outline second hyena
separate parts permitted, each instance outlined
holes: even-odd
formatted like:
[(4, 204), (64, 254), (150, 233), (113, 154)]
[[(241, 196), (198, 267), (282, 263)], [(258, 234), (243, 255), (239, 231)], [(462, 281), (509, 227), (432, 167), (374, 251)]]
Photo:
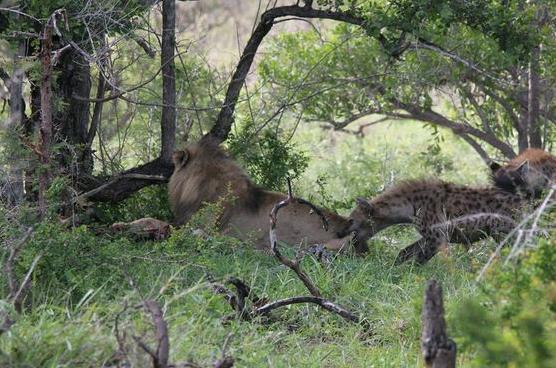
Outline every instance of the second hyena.
[(533, 197), (540, 197), (544, 190), (553, 187), (556, 183), (556, 157), (548, 152), (541, 149), (536, 149), (532, 148), (526, 150), (503, 166), (493, 162), (490, 166), (492, 172), (491, 176), (494, 185), (504, 190), (512, 192), (519, 192), (522, 194)]

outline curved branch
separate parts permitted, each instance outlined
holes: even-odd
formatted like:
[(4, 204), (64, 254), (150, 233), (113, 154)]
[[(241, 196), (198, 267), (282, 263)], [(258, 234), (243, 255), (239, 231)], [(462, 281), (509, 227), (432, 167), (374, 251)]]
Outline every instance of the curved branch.
[(263, 13), (259, 23), (253, 32), (244, 49), (227, 90), (226, 96), (215, 124), (206, 137), (210, 136), (221, 142), (227, 138), (234, 120), (233, 116), (238, 98), (241, 90), (259, 47), (263, 40), (270, 31), (275, 23), (275, 19), (288, 16), (290, 17), (315, 18), (335, 20), (359, 26), (363, 26), (366, 21), (362, 18), (349, 13), (326, 10), (315, 9), (307, 6), (301, 7), (296, 5), (273, 8)]
[(324, 298), (315, 296), (299, 296), (279, 300), (277, 301), (266, 304), (254, 310), (253, 314), (258, 315), (266, 314), (277, 308), (288, 305), (304, 303), (313, 303), (330, 312), (336, 313), (346, 320), (351, 322), (358, 323), (362, 320), (349, 311), (336, 304), (335, 304)]
[(459, 135), (462, 139), (466, 141), (479, 155), (487, 165), (490, 165), (493, 161), (488, 154), (481, 146), (480, 144), (466, 134), (461, 134), (463, 135)]

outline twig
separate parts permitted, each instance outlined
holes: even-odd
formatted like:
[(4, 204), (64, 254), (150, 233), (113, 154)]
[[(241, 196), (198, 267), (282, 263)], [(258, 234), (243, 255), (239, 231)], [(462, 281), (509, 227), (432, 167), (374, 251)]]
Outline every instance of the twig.
[(187, 52), (187, 50), (177, 54), (170, 60), (165, 63), (150, 77), (146, 80), (126, 90), (122, 90), (118, 92), (102, 98), (86, 98), (72, 94), (72, 98), (80, 101), (91, 102), (106, 102), (120, 97), (126, 94), (134, 91), (138, 89), (143, 87), (153, 81), (161, 72), (163, 68), (177, 56)]
[(153, 364), (155, 368), (166, 368), (168, 364), (169, 348), (169, 340), (168, 335), (167, 324), (163, 317), (163, 314), (159, 304), (153, 300), (148, 300), (143, 303), (150, 314), (156, 329), (156, 336), (158, 343), (156, 352), (157, 360)]
[(31, 227), (26, 230), (26, 231), (21, 239), (17, 243), (10, 247), (10, 253), (4, 265), (4, 271), (6, 275), (8, 283), (9, 293), (9, 297), (11, 298), (16, 295), (18, 288), (16, 277), (13, 269), (20, 252), (23, 248), (27, 241), (33, 233), (33, 228)]
[(156, 352), (154, 351), (142, 341), (140, 337), (134, 336), (132, 337), (136, 342), (147, 354), (151, 356), (153, 368), (168, 368), (169, 352), (169, 342), (167, 324), (164, 318), (160, 305), (155, 300), (146, 300), (141, 304), (150, 315), (154, 325), (155, 329), (157, 344)]
[(210, 286), (214, 293), (219, 294), (224, 296), (224, 298), (236, 313), (239, 318), (245, 320), (250, 320), (250, 314), (245, 308), (244, 299), (240, 303), (238, 297), (230, 290), (223, 285), (215, 282), (211, 282)]
[(214, 363), (214, 368), (229, 368), (233, 367), (234, 363), (234, 358), (230, 356), (226, 355), (227, 348), (230, 341), (233, 336), (233, 333), (229, 333), (226, 337), (223, 344), (222, 349), (222, 354), (221, 359), (220, 359)]
[(30, 277), (33, 271), (43, 254), (41, 251), (34, 259), (24, 279), (16, 293), (12, 298), (12, 301), (18, 312), (21, 312), (21, 305), (22, 301), (26, 294), (29, 285), (31, 280)]
[[(534, 211), (523, 218), (521, 222), (510, 232), (506, 236), (498, 245), (493, 253), (492, 253), (487, 262), (483, 267), (480, 272), (475, 281), (480, 281), (496, 257), (499, 255), (502, 248), (516, 232), (519, 232), (525, 225), (529, 221), (534, 218), (537, 219), (545, 208), (546, 204), (553, 194), (555, 190), (553, 187), (543, 202), (544, 205), (542, 205)], [(516, 243), (514, 243), (514, 247), (516, 247)]]

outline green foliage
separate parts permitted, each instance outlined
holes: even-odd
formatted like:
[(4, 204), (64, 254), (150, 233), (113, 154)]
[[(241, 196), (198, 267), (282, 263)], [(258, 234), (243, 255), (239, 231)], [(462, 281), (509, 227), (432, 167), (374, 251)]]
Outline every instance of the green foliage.
[[(491, 143), (493, 138), (503, 142), (514, 142), (515, 136), (516, 114), (519, 118), (519, 99), (509, 91), (516, 88), (527, 89), (527, 85), (511, 76), (512, 70), (528, 70), (532, 47), (539, 44), (553, 44), (554, 38), (547, 35), (554, 30), (553, 24), (542, 27), (536, 25), (541, 10), (554, 11), (554, 3), (546, 1), (524, 4), (518, 1), (511, 1), (504, 5), (497, 1), (320, 1), (321, 5), (352, 13), (367, 20), (363, 28), (342, 24), (322, 32), (285, 33), (274, 39), (270, 50), (259, 64), (259, 72), (274, 101), (300, 101), (292, 108), (308, 119), (339, 124), (355, 116), (375, 113), (397, 115), (403, 110), (420, 120), (443, 126), (442, 118), (471, 127), (484, 134), (469, 134), (476, 139)], [(555, 60), (551, 52), (541, 54), (539, 73), (540, 80), (551, 80)], [(540, 130), (547, 129), (548, 143), (555, 132), (551, 125), (539, 120)], [(403, 55), (393, 58), (390, 54), (396, 50), (404, 50)], [(435, 112), (424, 116), (414, 112), (431, 110)], [(487, 134), (492, 140), (484, 139)]]
[(233, 156), (239, 159), (255, 182), (266, 189), (286, 191), (286, 178), (288, 177), (293, 180), (297, 179), (304, 171), (307, 168), (309, 159), (305, 153), (299, 150), (295, 144), (280, 137), (278, 133), (269, 129), (263, 130), (258, 137), (252, 137), (251, 127), (249, 125), (238, 133), (231, 136), (228, 141), (230, 150)]
[[(101, 29), (110, 33), (121, 33), (128, 32), (137, 26), (132, 20), (137, 23), (149, 8), (146, 2), (138, 0), (125, 1), (121, 0), (112, 1), (108, 0), (93, 1), (75, 0), (19, 0), (20, 9), (29, 16), (15, 16), (12, 12), (6, 17), (7, 23), (0, 25), (0, 34), (16, 31), (23, 32), (40, 32), (45, 21), (55, 11), (59, 9), (65, 9), (68, 21), (68, 30), (61, 24), (57, 24), (59, 29), (66, 38), (79, 43), (84, 40), (89, 41), (80, 45), (89, 52), (91, 46), (97, 47), (88, 42), (98, 43), (99, 39), (91, 38), (91, 29)], [(34, 43), (39, 41), (35, 38)]]
[(509, 366), (524, 367), (552, 367), (556, 362), (555, 345), (556, 337), (556, 326), (554, 322), (556, 315), (556, 269), (554, 265), (556, 254), (556, 245), (554, 241), (541, 240), (536, 250), (532, 251), (516, 265), (504, 270), (496, 270), (489, 275), (483, 294), (467, 300), (458, 307), (452, 323), (456, 327), (458, 340), (465, 351), (474, 352), (478, 355), (472, 366), (505, 367)]

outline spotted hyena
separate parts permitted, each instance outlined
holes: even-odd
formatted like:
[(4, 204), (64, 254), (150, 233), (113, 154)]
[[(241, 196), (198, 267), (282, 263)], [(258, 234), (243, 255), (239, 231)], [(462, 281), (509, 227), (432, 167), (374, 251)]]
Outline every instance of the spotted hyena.
[(512, 192), (519, 192), (526, 195), (534, 197), (539, 197), (543, 190), (553, 186), (556, 182), (556, 156), (553, 155), (541, 149), (527, 149), (503, 166), (493, 162), (490, 166), (492, 171), (492, 178), (494, 185), (504, 190)]
[(370, 200), (358, 199), (357, 207), (351, 213), (345, 233), (355, 232), (355, 246), (360, 252), (367, 249), (366, 241), (384, 228), (397, 224), (413, 224), (423, 237), (401, 251), (396, 260), (397, 265), (414, 257), (420, 263), (424, 263), (434, 256), (442, 245), (450, 243), (462, 243), (467, 245), (489, 236), (499, 239), (510, 232), (516, 225), (515, 220), (528, 201), (521, 195), (491, 187), (471, 187), (438, 181), (417, 180), (402, 183), (394, 186)]

